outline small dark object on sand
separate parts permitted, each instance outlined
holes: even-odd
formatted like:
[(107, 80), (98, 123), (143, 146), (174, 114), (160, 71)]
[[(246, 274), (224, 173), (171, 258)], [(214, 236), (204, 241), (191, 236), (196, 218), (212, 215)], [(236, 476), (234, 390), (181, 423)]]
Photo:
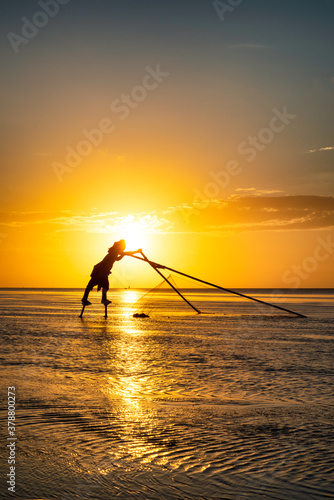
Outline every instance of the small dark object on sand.
[(147, 314), (143, 313), (135, 313), (134, 312), (133, 317), (138, 318), (148, 318), (149, 316)]

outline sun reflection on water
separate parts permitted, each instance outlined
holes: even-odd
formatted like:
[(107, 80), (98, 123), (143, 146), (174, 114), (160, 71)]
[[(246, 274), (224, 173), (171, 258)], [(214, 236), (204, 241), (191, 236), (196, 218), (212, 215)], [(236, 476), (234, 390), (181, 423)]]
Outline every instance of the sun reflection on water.
[[(134, 457), (146, 463), (152, 460), (152, 454), (159, 452), (160, 446), (153, 442), (153, 438), (156, 434), (156, 412), (152, 398), (154, 390), (150, 375), (151, 354), (146, 332), (137, 325), (132, 318), (124, 318), (123, 323), (122, 334), (116, 338), (110, 339), (114, 347), (113, 351), (118, 360), (116, 374), (107, 378), (104, 392), (107, 393), (113, 404), (117, 404), (117, 421), (122, 430), (123, 439), (118, 449), (119, 458)], [(137, 299), (139, 293), (127, 291), (124, 309), (128, 309), (126, 305), (131, 303)]]
[[(131, 318), (134, 313), (136, 308), (136, 304), (139, 299), (141, 295), (138, 291), (132, 290), (125, 290), (122, 294), (122, 299), (121, 297), (122, 302), (121, 311), (120, 315), (126, 318)], [(132, 324), (129, 332), (128, 324), (124, 324), (123, 329), (124, 333), (128, 333), (133, 334)], [(138, 333), (142, 333), (141, 331)]]
[(133, 304), (139, 299), (140, 295), (138, 291), (132, 290), (125, 290), (123, 294), (123, 301), (128, 304)]

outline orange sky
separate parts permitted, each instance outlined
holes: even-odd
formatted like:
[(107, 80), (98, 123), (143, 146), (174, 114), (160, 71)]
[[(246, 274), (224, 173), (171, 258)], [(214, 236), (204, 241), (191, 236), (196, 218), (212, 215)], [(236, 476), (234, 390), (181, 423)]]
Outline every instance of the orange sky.
[[(102, 259), (113, 242), (123, 236), (128, 240), (128, 250), (140, 245), (151, 259), (227, 287), (329, 287), (333, 286), (334, 194), (332, 119), (334, 80), (332, 61), (332, 34), (333, 4), (326, 2), (315, 10), (311, 1), (288, 8), (284, 1), (273, 7), (255, 0), (251, 5), (241, 4), (222, 22), (210, 2), (144, 2), (125, 2), (69, 3), (15, 53), (7, 33), (23, 34), (21, 16), (32, 19), (39, 4), (20, 1), (5, 7), (2, 47), (4, 111), (2, 115), (0, 251), (1, 255), (0, 287), (84, 287), (94, 264)], [(154, 286), (160, 280), (147, 266), (128, 258), (115, 265), (110, 286)]]

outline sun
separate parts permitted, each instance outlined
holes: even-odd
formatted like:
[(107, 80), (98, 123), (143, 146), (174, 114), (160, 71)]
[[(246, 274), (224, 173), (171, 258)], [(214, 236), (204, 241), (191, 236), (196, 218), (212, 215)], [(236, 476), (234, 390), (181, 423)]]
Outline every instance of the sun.
[(125, 221), (122, 225), (121, 230), (122, 236), (125, 240), (126, 244), (126, 250), (129, 251), (136, 250), (140, 248), (144, 249), (147, 244), (147, 240), (145, 232), (145, 228), (143, 224), (139, 221)]

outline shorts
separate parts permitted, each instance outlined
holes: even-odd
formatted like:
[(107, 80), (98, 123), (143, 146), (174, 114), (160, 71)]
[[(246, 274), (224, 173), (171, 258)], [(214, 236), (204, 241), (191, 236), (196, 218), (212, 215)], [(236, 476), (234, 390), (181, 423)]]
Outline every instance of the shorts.
[(107, 290), (108, 292), (109, 288), (109, 283), (108, 276), (104, 276), (106, 277), (95, 278), (91, 278), (91, 279), (88, 284), (87, 287), (90, 291), (96, 286), (98, 287), (98, 291), (102, 288)]

